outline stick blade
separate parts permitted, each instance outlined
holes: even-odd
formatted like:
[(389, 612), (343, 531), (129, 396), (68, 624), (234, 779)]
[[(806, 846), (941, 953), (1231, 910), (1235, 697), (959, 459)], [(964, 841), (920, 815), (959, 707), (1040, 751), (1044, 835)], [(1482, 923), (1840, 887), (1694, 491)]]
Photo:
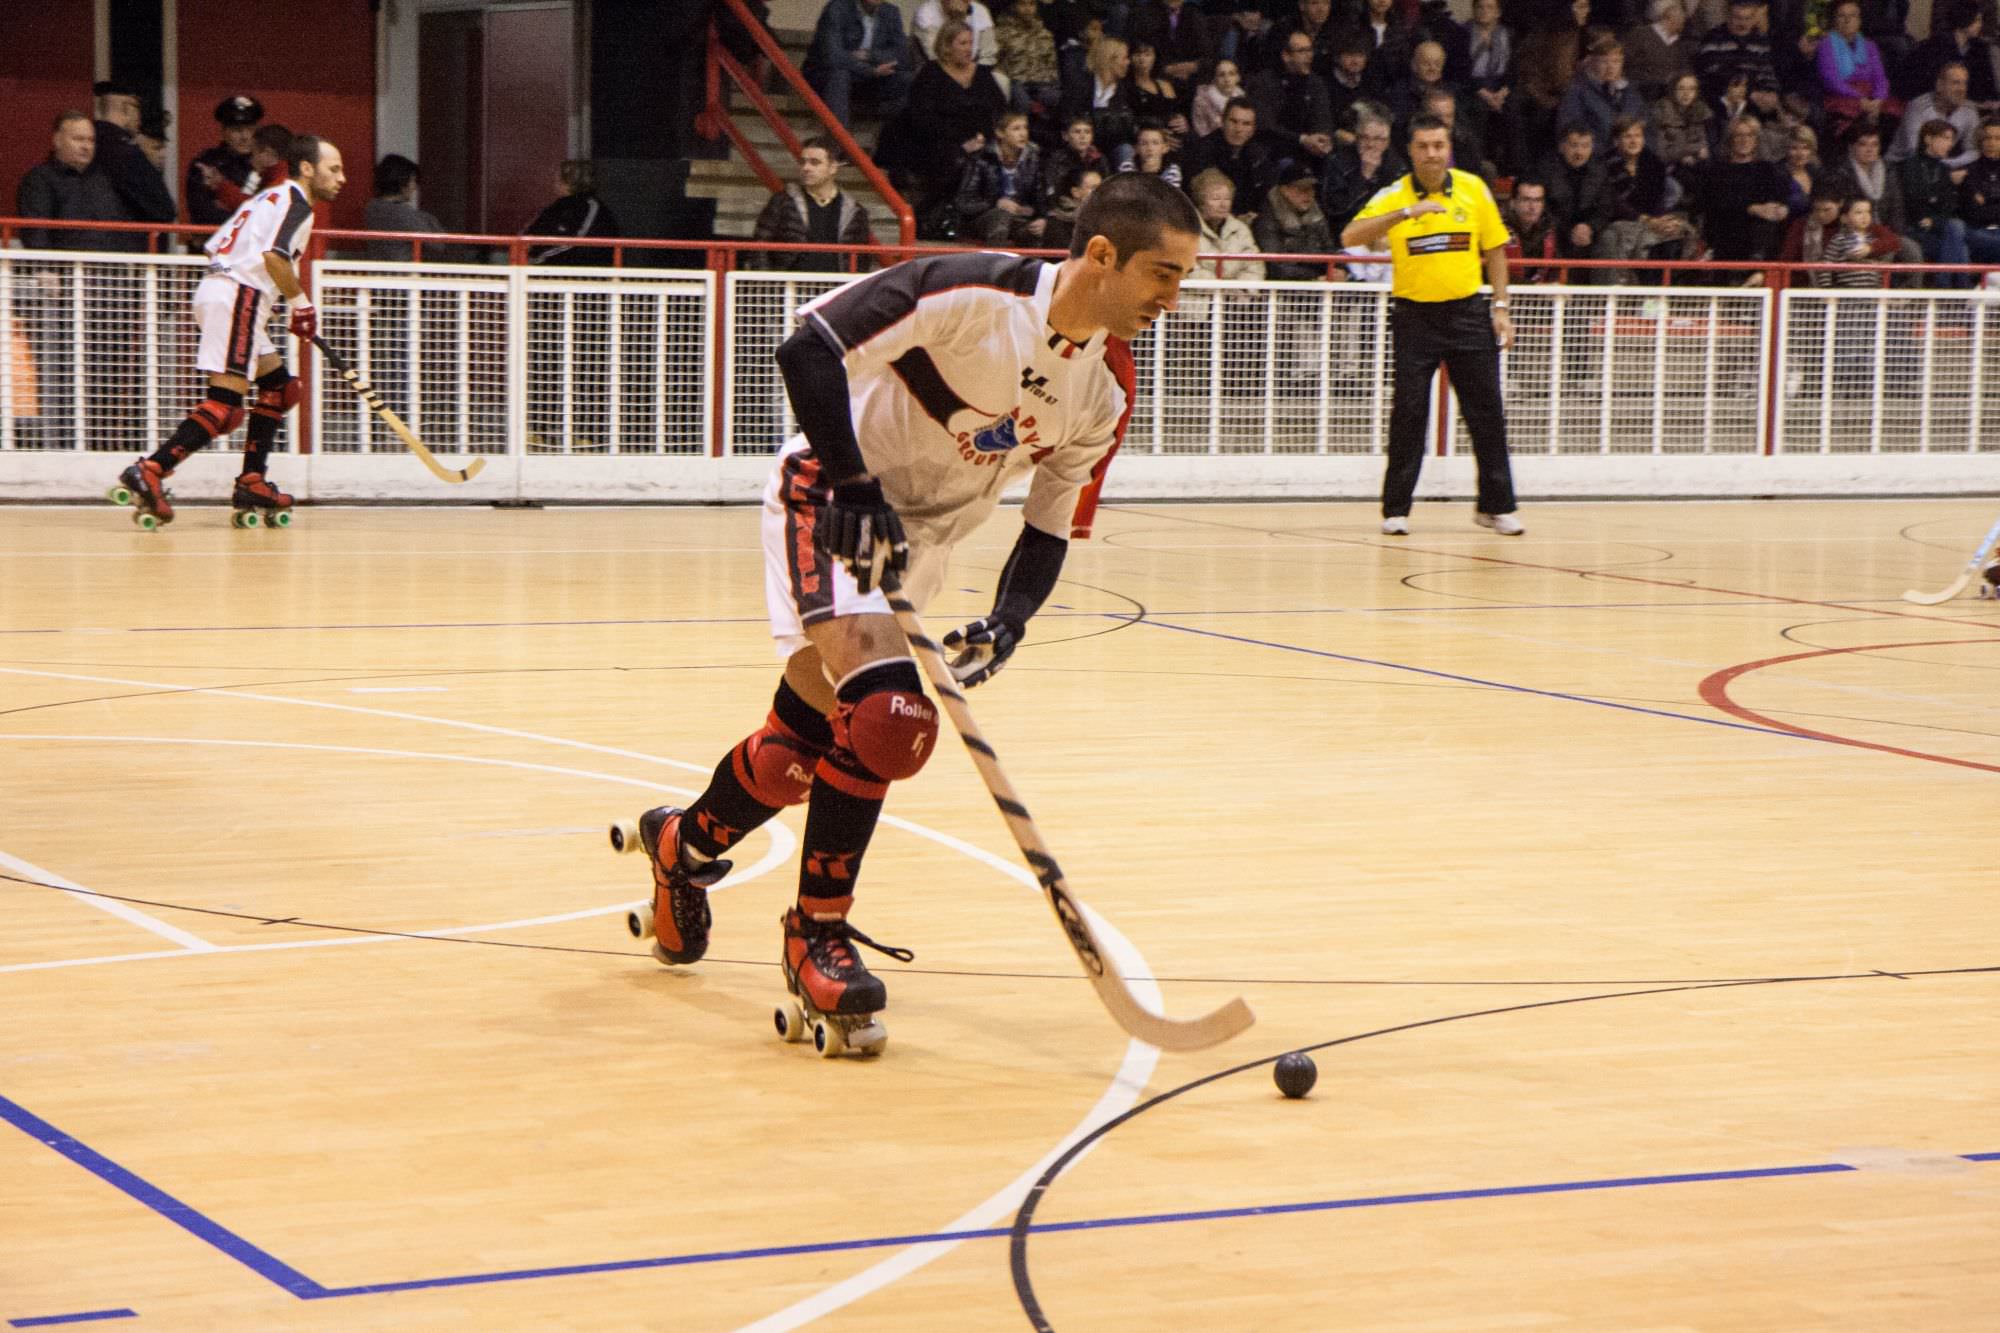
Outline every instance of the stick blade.
[(1916, 590), (1906, 590), (1902, 595), (1902, 600), (1921, 605), (1937, 605), (1952, 600), (1961, 594), (1970, 581), (1969, 575), (1962, 575), (1944, 590), (1933, 593)]
[(1104, 984), (1109, 978), (1099, 978), (1099, 991), (1112, 1015), (1129, 1036), (1168, 1052), (1192, 1052), (1216, 1046), (1239, 1035), (1255, 1023), (1254, 1013), (1241, 997), (1236, 997), (1210, 1013), (1193, 1019), (1182, 1020), (1169, 1018), (1138, 1006), (1119, 983)]

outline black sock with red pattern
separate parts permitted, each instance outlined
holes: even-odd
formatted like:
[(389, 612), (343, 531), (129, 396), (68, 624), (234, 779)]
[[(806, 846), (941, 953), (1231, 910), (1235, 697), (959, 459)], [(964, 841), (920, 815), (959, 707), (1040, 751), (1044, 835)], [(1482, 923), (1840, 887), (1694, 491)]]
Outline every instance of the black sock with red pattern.
[[(845, 742), (845, 730), (836, 729), (834, 742), (815, 770), (803, 840), (799, 900), (800, 911), (820, 919), (846, 916), (861, 862), (875, 830), (890, 783), (867, 766)], [(902, 690), (921, 698), (921, 682), (914, 663), (905, 659), (881, 663), (849, 675), (839, 693), (842, 707), (848, 708), (885, 689)]]
[(235, 418), (240, 417), (245, 397), (241, 392), (211, 386), (205, 400), (193, 409), (163, 446), (149, 457), (166, 472), (171, 472), (193, 453), (209, 445), (214, 439), (232, 429)]
[(688, 810), (679, 827), (682, 843), (703, 860), (721, 855), (785, 807), (803, 802), (811, 791), (813, 770), (832, 744), (831, 723), (781, 679), (764, 727), (731, 749), (718, 764), (708, 787)]

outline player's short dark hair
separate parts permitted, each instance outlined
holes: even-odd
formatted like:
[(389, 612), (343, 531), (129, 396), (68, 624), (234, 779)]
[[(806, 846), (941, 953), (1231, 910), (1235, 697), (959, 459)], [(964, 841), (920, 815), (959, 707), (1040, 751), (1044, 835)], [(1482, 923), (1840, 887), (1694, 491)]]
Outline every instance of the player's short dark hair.
[(1545, 201), (1548, 193), (1548, 183), (1538, 177), (1529, 176), (1517, 180), (1514, 185), (1514, 194), (1517, 199), (1521, 189), (1532, 187), (1542, 191)]
[(1223, 110), (1223, 115), (1225, 119), (1229, 113), (1239, 109), (1245, 109), (1251, 111), (1254, 117), (1256, 113), (1256, 106), (1248, 97), (1238, 96), (1227, 101)]
[(280, 157), (290, 163), (294, 136), (287, 126), (276, 122), (269, 122), (259, 126), (253, 134), (253, 143)]
[(1410, 118), (1406, 139), (1412, 143), (1418, 133), (1432, 130), (1449, 133), (1449, 128), (1441, 118), (1428, 113), (1421, 113)]
[(324, 141), (316, 135), (305, 134), (291, 137), (285, 157), (289, 170), (296, 176), (304, 164), (318, 166)]
[(1172, 231), (1199, 237), (1202, 224), (1193, 204), (1179, 188), (1150, 173), (1124, 172), (1107, 178), (1079, 209), (1071, 239), (1070, 256), (1081, 257), (1092, 237), (1105, 236), (1117, 254), (1117, 267), (1121, 268), (1132, 255), (1155, 246), (1164, 232)]
[(837, 165), (846, 162), (845, 154), (830, 136), (821, 135), (807, 139), (801, 146), (801, 151), (813, 149), (817, 149), (825, 153), (832, 162)]
[(374, 192), (377, 197), (391, 197), (400, 194), (419, 178), (419, 168), (416, 162), (400, 154), (390, 154), (383, 157), (377, 164), (374, 171)]
[(1847, 192), (1838, 185), (1831, 182), (1823, 182), (1814, 186), (1809, 197), (1809, 203), (1814, 204), (1831, 201), (1841, 204), (1843, 209), (1848, 198)]
[(87, 113), (73, 109), (60, 112), (51, 123), (51, 132), (60, 132), (65, 125), (73, 121), (93, 122), (93, 117)]

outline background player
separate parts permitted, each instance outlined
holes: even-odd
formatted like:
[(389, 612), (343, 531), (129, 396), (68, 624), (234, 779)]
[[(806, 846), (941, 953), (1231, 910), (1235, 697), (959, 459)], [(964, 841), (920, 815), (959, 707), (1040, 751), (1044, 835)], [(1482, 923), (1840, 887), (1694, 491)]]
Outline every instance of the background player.
[(250, 416), (242, 468), (231, 499), (236, 510), (289, 510), (294, 498), (273, 488), (264, 477), (270, 450), (284, 415), (303, 395), (268, 335), (272, 302), (281, 295), (289, 303), (289, 330), (302, 340), (316, 333), (316, 312), (301, 286), (295, 267), (311, 236), (314, 201), (332, 201), (345, 184), (343, 161), (335, 145), (306, 134), (290, 142), (288, 183), (253, 196), (205, 244), (210, 271), (196, 289), (192, 306), (201, 331), (196, 366), (209, 377), (207, 394), (157, 452), (125, 469), (119, 479), (144, 517), (170, 523), (174, 514), (163, 481), (192, 453), (229, 434), (243, 420), (253, 367), (258, 394)]
[[(704, 956), (710, 921), (707, 892), (730, 868), (720, 856), (785, 806), (807, 803), (798, 902), (783, 919), (786, 980), (803, 1005), (852, 1031), (885, 1006), (885, 987), (857, 958), (854, 941), (878, 947), (848, 924), (857, 878), (890, 783), (916, 775), (934, 749), (939, 719), (878, 583), (885, 572), (899, 573), (905, 593), (919, 607), (942, 586), (950, 548), (985, 522), (1010, 477), (1032, 470), (1022, 530), (1002, 573), (991, 614), (946, 636), (960, 684), (976, 686), (1003, 667), (1058, 578), (1081, 491), (1121, 436), (1134, 394), (1129, 340), (1173, 307), (1196, 255), (1200, 220), (1184, 194), (1152, 175), (1133, 173), (1105, 181), (1079, 211), (1067, 261), (1058, 264), (990, 252), (908, 260), (809, 303), (776, 357), (803, 433), (783, 449), (764, 497), (766, 594), (785, 671), (766, 722), (721, 760), (707, 789), (686, 811), (662, 806), (641, 817), (638, 839), (653, 859), (655, 957), (684, 965)], [(855, 1041), (867, 1050), (886, 1036), (875, 1029)]]

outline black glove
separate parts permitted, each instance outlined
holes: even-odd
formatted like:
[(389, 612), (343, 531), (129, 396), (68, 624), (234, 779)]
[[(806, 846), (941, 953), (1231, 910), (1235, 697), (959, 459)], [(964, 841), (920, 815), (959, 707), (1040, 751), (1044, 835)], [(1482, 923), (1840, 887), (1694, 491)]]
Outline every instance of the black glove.
[(968, 689), (983, 683), (997, 673), (1011, 656), (1024, 636), (1024, 625), (990, 615), (948, 633), (943, 640), (944, 647), (958, 652), (949, 665), (958, 683)]
[(832, 556), (848, 567), (861, 594), (869, 593), (886, 574), (900, 574), (908, 565), (908, 544), (899, 516), (884, 497), (878, 480), (869, 478), (836, 484), (822, 515), (825, 547)]

